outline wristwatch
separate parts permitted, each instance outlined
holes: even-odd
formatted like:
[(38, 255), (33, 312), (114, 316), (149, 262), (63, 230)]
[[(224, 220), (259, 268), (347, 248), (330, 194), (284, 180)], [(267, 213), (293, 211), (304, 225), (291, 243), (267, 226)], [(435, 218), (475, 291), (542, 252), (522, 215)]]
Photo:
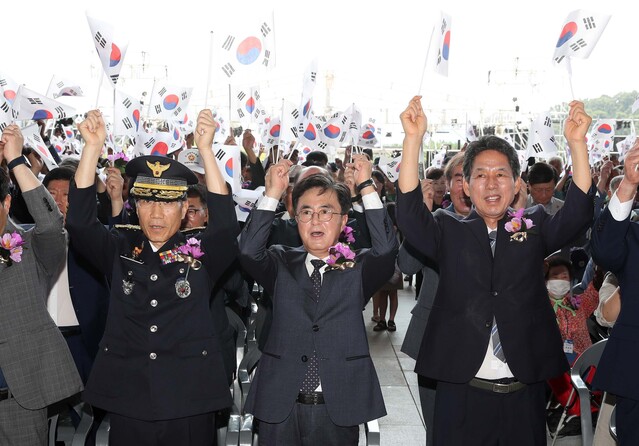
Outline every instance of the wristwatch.
[(369, 178), (369, 179), (363, 182), (356, 186), (356, 191), (357, 191), (359, 195), (363, 189), (369, 186), (371, 186), (376, 190), (377, 188), (372, 178)]
[(16, 167), (22, 164), (27, 164), (27, 160), (25, 156), (24, 155), (20, 155), (20, 156), (14, 159), (6, 165), (10, 171), (14, 169)]

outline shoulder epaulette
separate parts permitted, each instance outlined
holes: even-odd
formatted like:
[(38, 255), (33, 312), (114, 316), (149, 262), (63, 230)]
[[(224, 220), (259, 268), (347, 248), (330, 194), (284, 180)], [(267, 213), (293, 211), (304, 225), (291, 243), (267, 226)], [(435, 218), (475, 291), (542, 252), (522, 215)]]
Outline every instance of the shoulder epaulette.
[(204, 227), (197, 227), (181, 229), (180, 232), (181, 232), (186, 235), (193, 234), (198, 234), (206, 230), (206, 229), (205, 225)]

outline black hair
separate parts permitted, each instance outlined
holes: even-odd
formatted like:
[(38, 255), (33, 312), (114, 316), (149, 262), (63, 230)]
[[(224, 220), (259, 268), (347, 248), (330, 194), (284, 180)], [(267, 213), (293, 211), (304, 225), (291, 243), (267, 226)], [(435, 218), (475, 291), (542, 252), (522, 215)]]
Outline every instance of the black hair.
[(430, 168), (432, 169), (428, 169), (426, 176), (427, 179), (433, 180), (437, 180), (441, 179), (444, 175), (444, 170), (440, 168)]
[(324, 167), (328, 164), (328, 158), (327, 154), (321, 151), (311, 151), (306, 157), (306, 159), (303, 165), (308, 166), (315, 165), (319, 166)]
[(9, 176), (6, 171), (2, 168), (0, 168), (0, 203), (3, 203), (7, 195), (9, 195), (9, 186), (10, 180)]
[(292, 192), (292, 197), (293, 209), (297, 212), (297, 205), (300, 198), (308, 191), (316, 188), (320, 189), (320, 194), (323, 194), (327, 191), (333, 191), (336, 193), (342, 214), (347, 214), (351, 206), (351, 194), (349, 189), (345, 184), (336, 182), (329, 176), (322, 174), (314, 174), (304, 178), (295, 185)]
[(558, 174), (554, 168), (550, 165), (544, 162), (537, 162), (529, 169), (528, 178), (528, 183), (531, 185), (543, 183), (547, 183), (552, 181), (556, 184), (558, 181)]
[(74, 171), (68, 168), (62, 167), (57, 167), (48, 172), (44, 178), (42, 182), (45, 188), (47, 187), (50, 182), (56, 180), (69, 181), (69, 182), (73, 179), (74, 175)]
[(575, 275), (573, 269), (571, 262), (563, 257), (555, 255), (546, 260), (546, 264), (547, 268), (545, 274), (545, 280), (549, 279), (550, 270), (555, 267), (562, 266), (566, 267), (568, 271), (571, 283)]
[(241, 163), (240, 163), (242, 168), (246, 167), (246, 166), (248, 163), (248, 158), (246, 154), (241, 151), (240, 152)]
[(207, 201), (206, 194), (207, 196), (207, 191), (206, 187), (202, 184), (199, 183), (194, 185), (189, 185), (187, 191), (187, 198), (189, 197), (193, 198), (195, 197), (199, 198), (201, 203), (204, 208), (207, 208)]
[(463, 165), (463, 173), (467, 182), (469, 183), (475, 158), (482, 152), (488, 150), (493, 150), (503, 154), (506, 156), (510, 165), (514, 179), (518, 178), (520, 174), (520, 166), (517, 154), (514, 148), (508, 142), (501, 138), (493, 135), (479, 137), (481, 138), (468, 144), (465, 154)]

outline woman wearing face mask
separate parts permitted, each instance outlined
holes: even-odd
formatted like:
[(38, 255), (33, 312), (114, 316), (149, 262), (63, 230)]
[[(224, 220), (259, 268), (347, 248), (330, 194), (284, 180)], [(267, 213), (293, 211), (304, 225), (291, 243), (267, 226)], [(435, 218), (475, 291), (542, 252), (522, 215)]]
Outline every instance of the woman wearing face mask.
[[(599, 300), (598, 291), (601, 281), (596, 273), (594, 279), (589, 284), (585, 292), (577, 296), (572, 295), (571, 291), (573, 278), (571, 261), (556, 256), (548, 259), (545, 265), (546, 272), (545, 277), (550, 302), (555, 312), (562, 338), (564, 351), (570, 364), (586, 349), (592, 344), (586, 321), (591, 316), (598, 305)], [(547, 381), (558, 403), (563, 407), (568, 404), (572, 386), (569, 373)], [(580, 434), (580, 423), (579, 419), (580, 407), (578, 400), (568, 409), (566, 421), (567, 426), (562, 429), (562, 435)], [(551, 431), (555, 431), (554, 427), (549, 424)]]
[(571, 262), (560, 257), (551, 257), (546, 264), (546, 284), (551, 304), (555, 312), (564, 344), (564, 351), (571, 365), (579, 354), (592, 345), (586, 321), (598, 306), (598, 291), (593, 280), (583, 294), (574, 297), (571, 292), (573, 276)]

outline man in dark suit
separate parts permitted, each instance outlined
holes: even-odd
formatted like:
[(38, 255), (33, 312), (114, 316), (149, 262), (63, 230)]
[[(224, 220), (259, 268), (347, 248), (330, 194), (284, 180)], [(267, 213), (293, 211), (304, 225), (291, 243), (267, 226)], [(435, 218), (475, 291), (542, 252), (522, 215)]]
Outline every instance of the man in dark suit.
[(393, 226), (374, 189), (371, 178), (372, 164), (360, 154), (351, 166), (354, 181), (362, 195), (373, 248), (359, 251), (353, 262), (346, 262), (343, 267), (327, 270), (330, 248), (335, 245), (346, 223), (351, 201), (349, 188), (324, 175), (311, 175), (297, 184), (293, 192), (293, 204), (303, 245), (294, 249), (278, 245), (266, 247), (277, 202), (288, 185), (288, 173), (291, 163), (285, 158), (268, 170), (266, 180), (266, 196), (251, 216), (242, 233), (240, 259), (243, 266), (273, 298), (273, 323), (244, 410), (259, 419), (260, 445), (356, 445), (358, 441), (358, 424), (386, 415), (377, 376), (369, 352), (362, 311), (368, 299), (393, 274), (397, 245)]
[(630, 221), (630, 215), (639, 183), (639, 140), (625, 156), (623, 178), (608, 206), (600, 215), (594, 225), (591, 242), (593, 259), (600, 266), (614, 273), (619, 281), (621, 300), (621, 308), (595, 375), (594, 386), (617, 396), (616, 411), (617, 434), (619, 445), (639, 445), (639, 387), (637, 379), (637, 370), (639, 366), (639, 301), (636, 296), (639, 285), (639, 276), (636, 269), (639, 264), (639, 223)]
[[(63, 335), (85, 386), (98, 350), (98, 346), (104, 332), (108, 309), (109, 289), (105, 277), (85, 258), (81, 255), (74, 244), (70, 242), (67, 245), (67, 259), (55, 277), (55, 282), (49, 294), (47, 304), (49, 312)], [(43, 181), (43, 186), (48, 190), (65, 219), (67, 214), (69, 186), (75, 172), (67, 168), (55, 168), (48, 172)]]
[[(398, 264), (403, 273), (410, 275), (422, 272), (423, 278), (415, 306), (411, 311), (411, 318), (400, 350), (416, 360), (418, 356), (424, 333), (433, 304), (437, 289), (439, 278), (437, 265), (414, 249), (409, 243), (403, 242), (398, 253)], [(463, 173), (462, 169), (464, 153), (460, 152), (451, 158), (446, 165), (445, 172), (451, 203), (445, 210), (451, 212), (460, 219), (468, 215), (470, 211), (470, 203), (463, 191)], [(426, 445), (431, 446), (433, 441), (433, 431), (434, 409), (436, 390), (436, 381), (418, 374), (418, 387), (422, 412), (426, 427)], [(424, 179), (422, 183), (422, 191), (426, 205), (432, 211), (433, 199), (433, 189), (431, 180)]]
[(140, 227), (120, 227), (110, 231), (97, 221), (94, 184), (95, 168), (106, 137), (105, 124), (99, 111), (91, 111), (79, 126), (85, 145), (71, 190), (67, 226), (72, 240), (110, 280), (112, 287), (106, 330), (84, 396), (85, 401), (109, 412), (111, 422), (110, 445), (210, 445), (214, 438), (214, 412), (231, 406), (231, 399), (220, 349), (220, 340), (209, 309), (209, 299), (220, 276), (236, 256), (238, 228), (232, 198), (211, 150), (216, 125), (209, 109), (198, 115), (195, 138), (206, 172), (209, 224), (201, 234), (189, 239), (178, 230), (187, 211), (186, 194), (188, 184), (197, 184), (197, 178), (186, 166), (166, 157), (144, 156), (133, 159), (127, 165), (127, 173), (134, 183), (130, 193), (135, 198)]
[(591, 181), (585, 136), (591, 121), (580, 102), (572, 102), (564, 130), (573, 158), (574, 183), (568, 193), (565, 207), (552, 218), (539, 206), (522, 215), (508, 210), (520, 185), (518, 158), (513, 148), (501, 138), (485, 137), (468, 145), (463, 165), (464, 189), (475, 207), (462, 221), (444, 210), (431, 214), (423, 202), (418, 177), (418, 153), (427, 124), (420, 97), (414, 97), (401, 117), (405, 133), (402, 167), (398, 183), (398, 223), (408, 242), (426, 257), (435, 261), (439, 267), (440, 281), (416, 365), (416, 373), (438, 380), (434, 421), (434, 445), (510, 444), (515, 445), (546, 445), (544, 380), (557, 376), (568, 369), (556, 320), (547, 298), (542, 268), (544, 258), (586, 229), (592, 219), (593, 205), (589, 193)]
[[(8, 194), (9, 178), (4, 168), (0, 168), (0, 234), (3, 238), (0, 253), (0, 445), (47, 445), (47, 406), (82, 391), (82, 384), (63, 338), (47, 312), (45, 302), (49, 287), (65, 256), (65, 237), (62, 216), (49, 194), (29, 169), (22, 154), (23, 138), (17, 125), (9, 125), (4, 129), (0, 143), (0, 165), (4, 159), (22, 191), (28, 210), (35, 222), (35, 228), (25, 233), (8, 218), (12, 197)], [(17, 247), (18, 235), (25, 243)]]

